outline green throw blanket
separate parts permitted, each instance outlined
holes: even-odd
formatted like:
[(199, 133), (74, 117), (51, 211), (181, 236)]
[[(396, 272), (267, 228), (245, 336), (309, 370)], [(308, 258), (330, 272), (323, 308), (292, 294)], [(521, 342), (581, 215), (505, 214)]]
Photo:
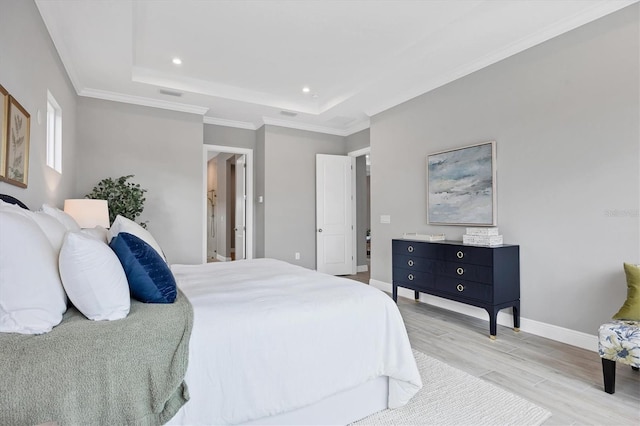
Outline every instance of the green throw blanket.
[(174, 304), (145, 304), (132, 300), (130, 314), (124, 319), (113, 321), (90, 321), (71, 306), (65, 314), (62, 322), (49, 333), (41, 335), (23, 335), (0, 332), (0, 425), (21, 425), (55, 422), (61, 425), (113, 425), (117, 424), (140, 425), (153, 425), (167, 422), (189, 398), (183, 379), (187, 368), (189, 341), (193, 323), (193, 312), (190, 302), (180, 291)]

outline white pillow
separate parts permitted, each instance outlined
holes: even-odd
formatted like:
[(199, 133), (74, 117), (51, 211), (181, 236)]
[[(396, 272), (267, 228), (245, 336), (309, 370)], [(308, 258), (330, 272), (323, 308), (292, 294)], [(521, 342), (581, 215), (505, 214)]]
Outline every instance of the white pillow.
[(41, 229), (53, 247), (57, 256), (62, 245), (63, 239), (67, 230), (65, 226), (59, 221), (53, 217), (43, 212), (34, 212), (21, 208), (18, 206), (2, 202), (0, 205), (0, 211), (6, 211), (13, 212), (32, 219)]
[(124, 271), (118, 258), (108, 245), (92, 236), (79, 232), (68, 232), (65, 237), (59, 259), (59, 267), (63, 285), (70, 300), (78, 310), (91, 320), (116, 320), (126, 317), (130, 309), (130, 296), (128, 282)]
[(63, 224), (68, 231), (80, 231), (80, 227), (72, 216), (57, 208), (47, 204), (43, 204), (42, 209), (43, 212), (55, 218)]
[(2, 200), (0, 200), (0, 211), (17, 211), (26, 210), (15, 204), (8, 203)]
[(155, 249), (156, 251), (162, 258), (166, 262), (165, 256), (160, 246), (151, 234), (145, 229), (135, 222), (120, 215), (118, 215), (111, 226), (109, 232), (110, 236), (109, 241), (122, 231), (136, 236), (141, 239)]
[(53, 217), (42, 212), (30, 212), (29, 210), (28, 214), (31, 219), (34, 220), (41, 229), (53, 247), (57, 256), (62, 245), (65, 234), (67, 230), (65, 226)]
[(66, 296), (58, 272), (57, 257), (46, 236), (33, 220), (25, 216), (4, 210), (0, 214), (0, 332), (8, 332), (26, 334), (39, 334), (48, 332), (61, 322), (63, 314), (66, 310)]
[(108, 245), (109, 239), (109, 231), (103, 227), (98, 225), (93, 228), (87, 228), (80, 230), (83, 234), (91, 236), (100, 241)]

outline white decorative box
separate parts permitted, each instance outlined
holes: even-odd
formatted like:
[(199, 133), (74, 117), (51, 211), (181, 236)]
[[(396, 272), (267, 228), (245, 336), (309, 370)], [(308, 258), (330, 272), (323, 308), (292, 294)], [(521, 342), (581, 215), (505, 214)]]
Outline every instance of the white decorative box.
[(503, 236), (501, 235), (484, 236), (476, 235), (463, 235), (463, 244), (476, 245), (490, 246), (501, 245), (503, 244)]
[(466, 229), (466, 235), (483, 236), (498, 236), (499, 232), (497, 227), (469, 227), (467, 228)]
[(415, 240), (428, 241), (440, 241), (445, 240), (445, 234), (430, 235), (430, 234), (407, 233), (404, 233), (402, 238), (405, 239)]

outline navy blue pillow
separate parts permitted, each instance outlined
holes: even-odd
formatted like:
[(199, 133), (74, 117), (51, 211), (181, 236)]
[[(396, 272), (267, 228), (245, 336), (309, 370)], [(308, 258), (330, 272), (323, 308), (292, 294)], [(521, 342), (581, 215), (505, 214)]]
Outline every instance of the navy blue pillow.
[(111, 240), (110, 245), (122, 264), (129, 284), (131, 295), (139, 301), (147, 303), (171, 303), (175, 301), (177, 292), (175, 279), (167, 264), (157, 252), (157, 251), (137, 236), (128, 233), (122, 232)]

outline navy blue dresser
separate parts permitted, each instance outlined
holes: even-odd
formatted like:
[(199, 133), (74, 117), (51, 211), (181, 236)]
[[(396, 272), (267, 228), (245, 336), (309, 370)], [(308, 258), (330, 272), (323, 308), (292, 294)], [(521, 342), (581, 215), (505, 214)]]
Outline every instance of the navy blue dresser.
[(490, 314), (490, 338), (495, 339), (497, 313), (502, 309), (511, 307), (513, 311), (514, 330), (519, 331), (520, 292), (519, 245), (504, 245), (489, 247), (464, 245), (460, 242), (452, 241), (429, 242), (400, 239), (393, 239), (392, 244), (393, 266), (393, 298), (397, 303), (397, 288), (402, 287), (414, 290), (416, 301), (420, 292), (483, 308)]

